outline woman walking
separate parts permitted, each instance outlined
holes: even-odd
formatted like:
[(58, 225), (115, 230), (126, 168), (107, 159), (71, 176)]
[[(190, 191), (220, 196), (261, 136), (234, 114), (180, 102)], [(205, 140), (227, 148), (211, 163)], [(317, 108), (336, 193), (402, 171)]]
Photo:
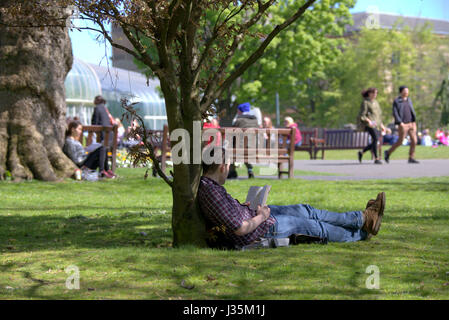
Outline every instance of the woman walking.
[(382, 111), (376, 99), (378, 91), (376, 88), (370, 88), (363, 91), (362, 94), (364, 101), (362, 102), (360, 112), (357, 119), (358, 125), (360, 131), (365, 131), (369, 133), (371, 137), (371, 143), (362, 150), (358, 152), (358, 159), (360, 163), (362, 162), (363, 154), (367, 151), (371, 150), (373, 152), (375, 159), (374, 163), (377, 164), (382, 164), (382, 163), (378, 154), (378, 148), (377, 148), (379, 137), (379, 130), (386, 130), (382, 122)]

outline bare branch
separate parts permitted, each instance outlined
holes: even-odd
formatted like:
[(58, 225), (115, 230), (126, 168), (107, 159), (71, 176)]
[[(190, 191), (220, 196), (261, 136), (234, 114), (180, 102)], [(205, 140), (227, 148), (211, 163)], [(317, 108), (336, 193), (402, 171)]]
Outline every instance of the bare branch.
[(146, 159), (147, 155), (150, 157), (157, 172), (162, 179), (171, 187), (173, 187), (173, 181), (168, 178), (166, 174), (162, 170), (159, 162), (154, 151), (154, 148), (150, 140), (150, 137), (146, 129), (144, 121), (141, 116), (137, 113), (127, 99), (122, 99), (121, 102), (122, 106), (132, 117), (137, 119), (141, 125), (142, 129), (140, 133), (142, 133), (142, 141), (145, 147), (148, 151), (148, 154), (137, 149), (134, 151), (133, 156)]

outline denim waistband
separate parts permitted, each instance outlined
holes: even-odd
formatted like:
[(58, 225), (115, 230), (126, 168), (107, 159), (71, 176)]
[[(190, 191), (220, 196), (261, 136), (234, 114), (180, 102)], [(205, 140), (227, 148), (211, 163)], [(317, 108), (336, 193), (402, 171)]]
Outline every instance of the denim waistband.
[(270, 215), (275, 221), (275, 223), (270, 226), (268, 232), (263, 236), (267, 238), (271, 237), (275, 237), (274, 236), (276, 233), (278, 222), (275, 216), (271, 215)]

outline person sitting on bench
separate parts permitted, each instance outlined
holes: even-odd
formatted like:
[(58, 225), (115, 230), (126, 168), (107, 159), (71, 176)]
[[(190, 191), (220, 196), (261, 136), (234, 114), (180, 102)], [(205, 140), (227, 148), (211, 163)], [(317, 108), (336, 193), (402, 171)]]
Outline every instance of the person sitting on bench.
[(82, 134), (82, 125), (78, 120), (70, 122), (66, 131), (66, 137), (63, 152), (80, 168), (86, 167), (92, 170), (100, 169), (101, 177), (110, 178), (115, 178), (115, 174), (108, 168), (108, 164), (105, 147), (102, 145), (91, 152), (87, 153), (79, 141)]
[(224, 229), (226, 239), (235, 245), (242, 247), (250, 244), (262, 238), (286, 238), (296, 234), (316, 237), (331, 242), (351, 242), (368, 239), (379, 232), (385, 206), (385, 192), (379, 193), (376, 199), (370, 199), (364, 211), (354, 211), (342, 213), (336, 213), (318, 209), (306, 204), (301, 204), (281, 206), (258, 206), (257, 210), (250, 209), (248, 203), (242, 204), (227, 193), (223, 186), (228, 175), (229, 165), (225, 163), (224, 151), (215, 149), (209, 152), (213, 159), (215, 152), (222, 152), (222, 164), (210, 164), (202, 163), (203, 171), (198, 192), (198, 200), (200, 208), (206, 219), (210, 224)]

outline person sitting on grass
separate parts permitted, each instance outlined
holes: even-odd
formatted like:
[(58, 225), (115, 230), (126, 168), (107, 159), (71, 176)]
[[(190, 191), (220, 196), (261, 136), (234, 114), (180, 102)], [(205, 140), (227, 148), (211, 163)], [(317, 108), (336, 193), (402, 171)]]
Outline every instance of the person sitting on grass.
[(102, 145), (88, 154), (79, 141), (82, 134), (82, 125), (78, 120), (70, 122), (66, 131), (66, 137), (63, 152), (80, 168), (87, 168), (93, 170), (100, 169), (101, 177), (110, 178), (115, 178), (115, 174), (108, 168), (108, 164), (105, 147)]
[(363, 211), (353, 211), (342, 213), (336, 213), (318, 209), (306, 204), (279, 206), (272, 205), (263, 207), (258, 206), (257, 210), (249, 209), (249, 203), (242, 204), (227, 193), (223, 186), (228, 175), (229, 164), (225, 164), (224, 151), (217, 148), (208, 151), (213, 159), (214, 153), (222, 151), (222, 164), (207, 164), (203, 161), (203, 174), (201, 178), (198, 193), (198, 200), (200, 208), (208, 224), (224, 230), (226, 240), (231, 242), (235, 246), (246, 246), (262, 238), (285, 238), (297, 235), (305, 235), (315, 237), (331, 242), (351, 242), (370, 239), (372, 235), (378, 235), (384, 211), (386, 199), (384, 192), (379, 193), (375, 200), (371, 199)]

